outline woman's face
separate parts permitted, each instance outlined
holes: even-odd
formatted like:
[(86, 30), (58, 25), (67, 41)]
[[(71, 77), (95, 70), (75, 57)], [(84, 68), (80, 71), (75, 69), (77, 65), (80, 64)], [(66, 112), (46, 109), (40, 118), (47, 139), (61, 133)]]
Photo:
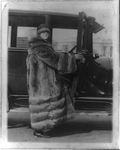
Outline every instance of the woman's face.
[(39, 35), (42, 39), (47, 40), (49, 36), (49, 33), (45, 31), (46, 32), (43, 32)]

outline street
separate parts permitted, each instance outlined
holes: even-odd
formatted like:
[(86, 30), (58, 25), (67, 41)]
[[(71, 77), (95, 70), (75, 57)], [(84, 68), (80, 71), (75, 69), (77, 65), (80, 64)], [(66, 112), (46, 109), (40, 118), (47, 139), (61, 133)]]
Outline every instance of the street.
[(19, 107), (11, 110), (10, 111), (8, 114), (8, 141), (11, 142), (39, 142), (51, 143), (55, 142), (59, 143), (70, 143), (74, 142), (89, 143), (107, 143), (112, 142), (112, 116), (110, 116), (106, 113), (108, 112), (101, 111), (97, 112), (98, 111), (92, 112), (94, 111), (83, 111), (77, 110), (75, 114), (75, 118), (71, 120), (67, 121), (63, 124), (57, 127), (53, 130), (50, 132), (51, 136), (51, 138), (40, 138), (33, 136), (33, 131), (30, 127), (29, 109), (25, 107)]

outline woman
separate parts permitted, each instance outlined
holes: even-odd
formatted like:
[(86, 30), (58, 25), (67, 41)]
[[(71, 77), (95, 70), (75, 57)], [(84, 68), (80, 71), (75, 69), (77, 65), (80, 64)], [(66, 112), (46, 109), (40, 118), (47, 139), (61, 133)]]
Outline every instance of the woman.
[(80, 59), (81, 61), (84, 59), (82, 55), (69, 54), (59, 53), (55, 52), (51, 45), (47, 40), (48, 40), (50, 34), (50, 30), (48, 28), (45, 24), (41, 24), (37, 29), (37, 32), (38, 36), (30, 41), (29, 40), (29, 45), (27, 61), (27, 80), (28, 86), (29, 100), (30, 118), (31, 122), (31, 126), (34, 130), (34, 135), (40, 137), (49, 137), (46, 133), (52, 129), (66, 120), (72, 117), (74, 113), (73, 100), (73, 99), (70, 95), (70, 89), (71, 84), (64, 78), (61, 76), (64, 74), (74, 73), (77, 70), (76, 59)]

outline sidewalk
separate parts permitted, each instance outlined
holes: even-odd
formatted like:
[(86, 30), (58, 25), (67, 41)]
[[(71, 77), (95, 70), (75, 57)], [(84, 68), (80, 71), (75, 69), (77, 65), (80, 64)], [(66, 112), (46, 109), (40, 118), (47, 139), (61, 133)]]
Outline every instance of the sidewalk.
[(96, 113), (92, 113), (81, 112), (77, 111), (74, 119), (67, 121), (63, 124), (54, 129), (51, 133), (51, 135), (52, 137), (48, 139), (42, 138), (37, 138), (33, 136), (33, 131), (30, 127), (30, 123), (29, 112), (28, 108), (18, 108), (11, 110), (8, 114), (8, 141), (11, 142), (47, 142), (45, 143), (52, 142), (58, 142), (63, 143), (67, 142), (70, 143), (74, 141), (75, 142), (81, 142), (85, 143), (88, 142), (93, 143), (97, 142), (99, 143), (111, 142), (112, 138), (112, 117), (104, 113), (106, 112)]

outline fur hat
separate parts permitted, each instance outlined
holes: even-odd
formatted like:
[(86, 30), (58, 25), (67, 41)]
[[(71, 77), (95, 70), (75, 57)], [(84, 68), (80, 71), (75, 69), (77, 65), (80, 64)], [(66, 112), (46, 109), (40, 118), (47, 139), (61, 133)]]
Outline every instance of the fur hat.
[(37, 28), (37, 33), (38, 35), (41, 34), (41, 33), (46, 31), (46, 32), (50, 33), (50, 31), (47, 25), (44, 24), (40, 24)]

